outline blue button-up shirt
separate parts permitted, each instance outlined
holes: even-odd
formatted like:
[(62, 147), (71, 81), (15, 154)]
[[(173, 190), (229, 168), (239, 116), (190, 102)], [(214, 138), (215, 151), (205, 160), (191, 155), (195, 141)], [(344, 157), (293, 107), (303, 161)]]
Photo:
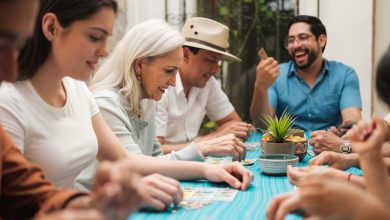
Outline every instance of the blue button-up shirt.
[(286, 63), (280, 64), (280, 74), (276, 81), (269, 89), (269, 102), (276, 112), (279, 117), (287, 107), (287, 113), (293, 113), (297, 117), (296, 126), (308, 131), (323, 129), (327, 129), (331, 126), (337, 125), (342, 123), (342, 118), (341, 111), (346, 108), (355, 107), (361, 109), (362, 105), (359, 87), (358, 77), (355, 71), (351, 68), (339, 62), (333, 61), (328, 61), (324, 59), (324, 64), (318, 77), (312, 88), (298, 75), (293, 61)]

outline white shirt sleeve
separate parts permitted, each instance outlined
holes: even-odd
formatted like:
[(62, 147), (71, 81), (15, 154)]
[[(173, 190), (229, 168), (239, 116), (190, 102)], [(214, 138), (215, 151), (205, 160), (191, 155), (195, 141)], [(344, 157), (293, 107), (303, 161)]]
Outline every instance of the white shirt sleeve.
[(84, 92), (87, 99), (89, 103), (91, 115), (91, 118), (96, 115), (99, 111), (99, 107), (98, 107), (94, 98), (92, 94), (85, 83), (86, 82), (81, 82), (82, 86), (81, 87), (83, 92)]
[(170, 90), (172, 89), (168, 89), (166, 93), (163, 95), (161, 100), (157, 102), (156, 107), (155, 115), (156, 127), (156, 134), (157, 136), (166, 137), (167, 133), (169, 109), (168, 110), (169, 102), (169, 92), (175, 92)]
[(210, 87), (209, 95), (206, 106), (206, 114), (209, 119), (213, 121), (217, 121), (222, 119), (227, 116), (234, 111), (234, 107), (233, 106), (230, 102), (226, 94), (224, 93), (214, 77), (211, 77), (208, 83)]

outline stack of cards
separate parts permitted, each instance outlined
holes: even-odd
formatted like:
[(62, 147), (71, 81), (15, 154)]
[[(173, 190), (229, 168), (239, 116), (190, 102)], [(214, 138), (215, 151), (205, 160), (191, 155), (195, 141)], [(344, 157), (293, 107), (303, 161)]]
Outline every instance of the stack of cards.
[(183, 200), (179, 205), (179, 206), (184, 208), (187, 210), (202, 208), (203, 206), (211, 204), (211, 203), (216, 201), (231, 202), (235, 197), (237, 193), (237, 190), (229, 188), (183, 188)]

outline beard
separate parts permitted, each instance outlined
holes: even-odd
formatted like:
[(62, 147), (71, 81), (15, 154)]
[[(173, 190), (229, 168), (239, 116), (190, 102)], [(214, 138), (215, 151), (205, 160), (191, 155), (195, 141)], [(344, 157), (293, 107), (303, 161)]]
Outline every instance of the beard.
[[(297, 68), (302, 69), (306, 69), (312, 65), (318, 56), (318, 52), (315, 52), (306, 48), (299, 48), (295, 50), (290, 55), (292, 58)], [(295, 54), (298, 52), (305, 52), (308, 56), (308, 58), (306, 62), (304, 63), (298, 63), (295, 58)]]

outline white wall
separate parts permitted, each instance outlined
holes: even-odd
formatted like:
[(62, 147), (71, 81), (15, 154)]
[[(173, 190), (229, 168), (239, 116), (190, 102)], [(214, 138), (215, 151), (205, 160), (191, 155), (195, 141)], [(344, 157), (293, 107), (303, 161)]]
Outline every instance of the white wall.
[[(319, 17), (327, 29), (328, 40), (324, 55), (324, 57), (330, 60), (338, 60), (354, 68), (358, 75), (360, 83), (360, 88), (363, 104), (363, 118), (367, 118), (371, 116), (372, 109), (371, 105), (372, 101), (372, 70), (373, 64), (372, 62), (373, 48), (372, 44), (373, 40), (373, 0), (320, 0), (318, 7)], [(307, 14), (315, 15), (315, 7), (317, 1), (311, 0), (300, 0), (300, 14)]]
[(165, 1), (161, 0), (127, 0), (127, 30), (134, 26), (134, 25), (150, 19), (165, 19)]
[(127, 0), (128, 18), (127, 26), (127, 30), (134, 26), (134, 25), (150, 19), (161, 19), (165, 20), (165, 10), (167, 10), (167, 14), (171, 15), (170, 24), (180, 30), (183, 22), (184, 1), (185, 1), (185, 6), (186, 14), (190, 16), (196, 13), (196, 0), (171, 0), (167, 0), (167, 6), (165, 9), (165, 0)]

